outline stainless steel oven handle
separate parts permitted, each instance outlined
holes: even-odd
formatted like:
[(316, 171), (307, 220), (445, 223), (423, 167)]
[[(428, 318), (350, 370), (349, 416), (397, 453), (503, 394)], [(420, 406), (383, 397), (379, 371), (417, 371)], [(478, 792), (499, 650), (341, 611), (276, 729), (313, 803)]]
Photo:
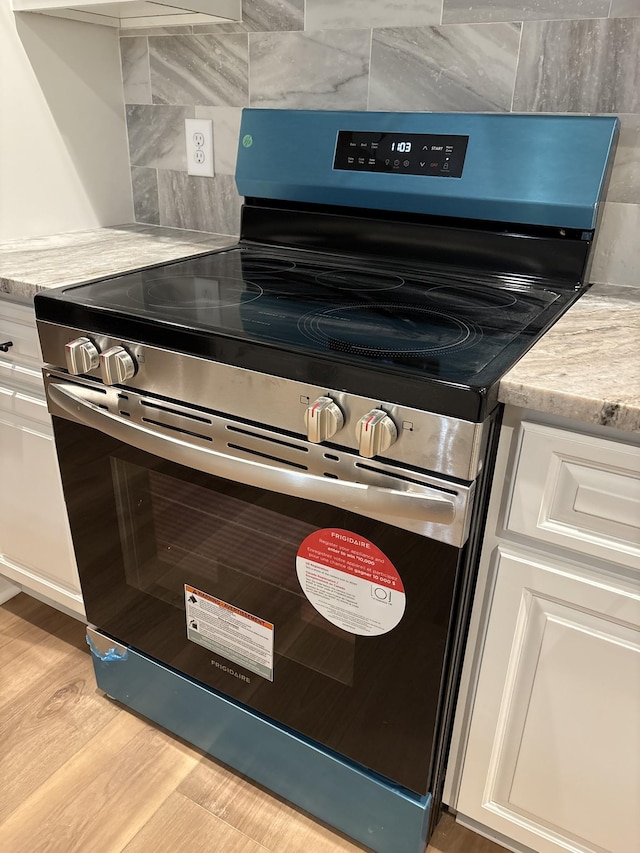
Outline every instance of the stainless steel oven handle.
[(80, 397), (58, 383), (49, 383), (48, 390), (51, 401), (67, 413), (73, 420), (102, 432), (119, 441), (173, 462), (232, 481), (295, 497), (333, 505), (359, 514), (409, 519), (446, 525), (453, 523), (456, 513), (455, 505), (452, 499), (434, 489), (423, 487), (421, 492), (395, 490), (342, 480), (334, 480), (303, 472), (286, 470), (250, 460), (233, 457), (215, 450), (191, 444), (181, 438), (162, 434), (137, 423), (124, 420)]

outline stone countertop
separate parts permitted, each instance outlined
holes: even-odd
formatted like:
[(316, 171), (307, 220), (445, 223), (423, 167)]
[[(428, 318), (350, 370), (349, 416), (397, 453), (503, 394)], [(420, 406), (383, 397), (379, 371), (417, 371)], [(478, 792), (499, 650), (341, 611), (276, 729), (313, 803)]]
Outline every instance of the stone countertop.
[[(591, 288), (504, 377), (499, 388), (499, 400), (503, 403), (572, 419), (583, 423), (603, 425), (630, 432), (640, 431), (640, 288), (599, 284)], [(41, 289), (84, 282), (203, 253), (236, 243), (233, 237), (142, 225), (124, 225), (0, 244), (0, 293), (29, 300)]]
[(580, 298), (502, 379), (498, 396), (501, 402), (586, 423), (607, 426), (630, 432), (640, 432), (640, 287), (596, 284)]
[(124, 273), (140, 268), (200, 254), (235, 243), (237, 239), (229, 236), (134, 224), (95, 229), (0, 243), (0, 292), (17, 298), (32, 299), (36, 292), (43, 289), (79, 283)]

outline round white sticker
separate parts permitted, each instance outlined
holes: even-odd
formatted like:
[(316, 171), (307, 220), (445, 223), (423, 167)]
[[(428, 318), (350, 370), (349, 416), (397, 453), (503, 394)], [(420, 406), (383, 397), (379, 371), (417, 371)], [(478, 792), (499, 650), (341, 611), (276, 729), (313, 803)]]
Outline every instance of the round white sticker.
[(333, 624), (353, 634), (371, 636), (387, 633), (399, 623), (404, 613), (406, 600), (403, 584), (399, 574), (387, 556), (372, 542), (352, 532), (335, 528), (326, 528), (315, 532), (306, 538), (299, 547), (296, 561), (297, 575), (303, 591), (314, 608)]

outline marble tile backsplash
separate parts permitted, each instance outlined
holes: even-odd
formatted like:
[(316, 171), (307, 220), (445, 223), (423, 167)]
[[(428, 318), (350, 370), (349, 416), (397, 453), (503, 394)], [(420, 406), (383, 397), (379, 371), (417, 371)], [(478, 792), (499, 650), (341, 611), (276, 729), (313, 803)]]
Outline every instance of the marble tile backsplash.
[[(225, 234), (238, 234), (241, 202), (233, 180), (242, 107), (312, 109), (614, 113), (621, 118), (621, 132), (592, 269), (592, 280), (640, 286), (640, 0), (348, 0), (243, 0), (243, 22), (121, 31), (120, 46), (136, 221)], [(187, 176), (184, 118), (213, 119), (215, 178)]]
[(640, 113), (640, 18), (626, 18), (546, 22), (540, 21), (524, 23), (513, 104), (514, 111), (529, 112)]
[(306, 32), (252, 34), (250, 49), (250, 106), (266, 108), (367, 110), (371, 32), (366, 29), (304, 31)]
[(214, 34), (195, 33), (181, 35), (153, 37), (148, 37), (148, 50), (152, 104), (184, 105), (245, 106), (248, 99), (248, 37), (245, 33), (220, 35)]
[(497, 24), (389, 28), (373, 29), (371, 52), (371, 75), (368, 107), (373, 110), (446, 111), (469, 111), (478, 112), (509, 111), (511, 103), (517, 63), (520, 32), (520, 24), (499, 23)]

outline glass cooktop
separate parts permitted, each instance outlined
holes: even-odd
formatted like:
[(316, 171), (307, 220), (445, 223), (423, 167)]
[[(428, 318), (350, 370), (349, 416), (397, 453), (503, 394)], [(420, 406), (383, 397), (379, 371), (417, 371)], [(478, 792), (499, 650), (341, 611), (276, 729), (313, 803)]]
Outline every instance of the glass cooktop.
[[(327, 370), (333, 369), (344, 390), (360, 391), (363, 375), (368, 389), (375, 391), (377, 381), (386, 381), (391, 392), (398, 381), (444, 383), (485, 390), (509, 368), (576, 295), (572, 292), (520, 278), (482, 274), (460, 268), (407, 265), (385, 260), (366, 260), (299, 250), (269, 251), (240, 245), (226, 250), (105, 280), (49, 292), (59, 305), (55, 315), (41, 309), (40, 317), (68, 325), (211, 358), (281, 376), (300, 363), (295, 377), (326, 382)], [(421, 393), (406, 391), (415, 400)]]
[(424, 272), (420, 268), (342, 259), (338, 266), (335, 258), (309, 252), (272, 252), (236, 247), (229, 250), (64, 290), (64, 299), (90, 307), (175, 328), (214, 333), (239, 339), (365, 363), (373, 367), (395, 367), (456, 382), (471, 383), (517, 342), (544, 323), (553, 304), (562, 300), (562, 292), (513, 280), (499, 279), (446, 268)]

